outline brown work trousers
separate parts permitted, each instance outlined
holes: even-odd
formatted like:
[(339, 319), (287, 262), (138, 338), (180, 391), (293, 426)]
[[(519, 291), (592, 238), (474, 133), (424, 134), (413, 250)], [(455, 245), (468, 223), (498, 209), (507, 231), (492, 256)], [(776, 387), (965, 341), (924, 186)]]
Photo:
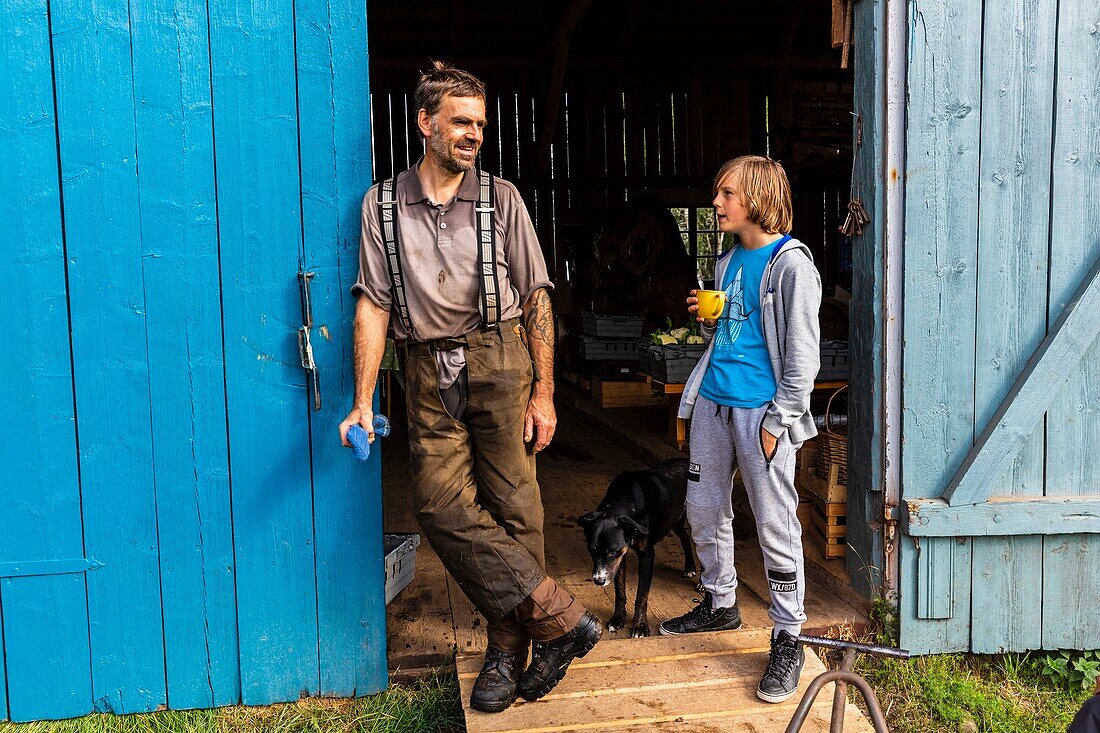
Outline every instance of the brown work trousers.
[[(574, 628), (584, 613), (582, 605), (544, 573), (543, 507), (535, 469), (535, 457), (523, 440), (524, 419), (532, 385), (532, 365), (518, 318), (441, 344), (409, 343), (405, 350), (406, 403), (409, 425), (414, 504), (426, 538), (467, 597), (488, 621), (488, 644), (513, 652), (526, 651), (531, 639), (551, 640)], [(449, 414), (442, 401), (433, 349), (452, 346), (463, 341), (467, 351), (468, 401), (461, 422)]]

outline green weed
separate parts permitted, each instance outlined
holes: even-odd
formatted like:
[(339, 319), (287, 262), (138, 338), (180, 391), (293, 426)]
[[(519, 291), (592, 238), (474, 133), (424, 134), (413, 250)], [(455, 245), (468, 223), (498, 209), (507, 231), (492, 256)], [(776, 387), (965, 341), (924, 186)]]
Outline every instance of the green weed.
[(1063, 650), (1058, 652), (1043, 655), (1039, 660), (1039, 672), (1053, 683), (1074, 690), (1093, 690), (1100, 675), (1100, 650), (1079, 652)]

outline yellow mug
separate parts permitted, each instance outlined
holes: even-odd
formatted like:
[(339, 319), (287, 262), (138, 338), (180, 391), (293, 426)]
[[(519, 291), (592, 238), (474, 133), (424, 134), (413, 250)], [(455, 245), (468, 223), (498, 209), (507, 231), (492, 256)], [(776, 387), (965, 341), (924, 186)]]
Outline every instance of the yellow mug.
[(713, 290), (697, 290), (695, 296), (698, 300), (698, 316), (710, 320), (717, 319), (722, 315), (725, 306), (726, 296), (725, 291)]

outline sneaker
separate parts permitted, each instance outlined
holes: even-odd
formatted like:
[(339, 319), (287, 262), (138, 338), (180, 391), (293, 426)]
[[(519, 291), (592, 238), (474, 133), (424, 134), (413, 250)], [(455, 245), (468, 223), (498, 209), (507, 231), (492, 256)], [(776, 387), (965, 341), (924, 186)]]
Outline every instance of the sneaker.
[(805, 651), (793, 636), (783, 629), (771, 641), (771, 649), (767, 666), (757, 689), (757, 696), (768, 703), (779, 703), (789, 699), (794, 695), (798, 685), (800, 674), (805, 662)]
[(511, 706), (516, 697), (517, 683), (520, 672), (526, 660), (526, 653), (511, 653), (495, 647), (486, 648), (484, 664), (474, 684), (471, 696), (471, 707), (476, 710), (491, 713), (501, 712)]
[(590, 612), (586, 613), (572, 630), (560, 637), (544, 642), (534, 641), (531, 666), (523, 673), (518, 684), (518, 692), (525, 700), (532, 702), (548, 694), (563, 678), (571, 661), (585, 656), (601, 638), (603, 632), (599, 619)]
[(679, 617), (662, 622), (659, 629), (660, 635), (679, 635), (695, 632), (729, 630), (736, 629), (742, 625), (741, 615), (736, 600), (732, 607), (722, 608), (714, 608), (712, 594), (706, 591), (702, 600), (694, 609)]

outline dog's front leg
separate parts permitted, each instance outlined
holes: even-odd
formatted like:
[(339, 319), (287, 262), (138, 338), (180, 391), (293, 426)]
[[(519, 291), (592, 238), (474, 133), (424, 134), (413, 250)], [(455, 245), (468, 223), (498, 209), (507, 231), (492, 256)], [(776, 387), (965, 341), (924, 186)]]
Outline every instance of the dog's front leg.
[(689, 578), (695, 577), (697, 570), (692, 542), (686, 520), (686, 516), (680, 518), (680, 521), (674, 526), (673, 530), (680, 540), (683, 553), (685, 558), (683, 576)]
[(651, 585), (654, 567), (655, 554), (651, 547), (639, 554), (639, 560), (638, 583), (631, 637), (644, 637), (650, 635), (650, 629), (647, 617), (648, 596)]
[(615, 605), (614, 612), (611, 618), (608, 622), (608, 630), (614, 632), (624, 627), (626, 622), (626, 612), (625, 608), (626, 600), (626, 573), (625, 569), (626, 561), (625, 557), (620, 560), (614, 579), (615, 591)]

